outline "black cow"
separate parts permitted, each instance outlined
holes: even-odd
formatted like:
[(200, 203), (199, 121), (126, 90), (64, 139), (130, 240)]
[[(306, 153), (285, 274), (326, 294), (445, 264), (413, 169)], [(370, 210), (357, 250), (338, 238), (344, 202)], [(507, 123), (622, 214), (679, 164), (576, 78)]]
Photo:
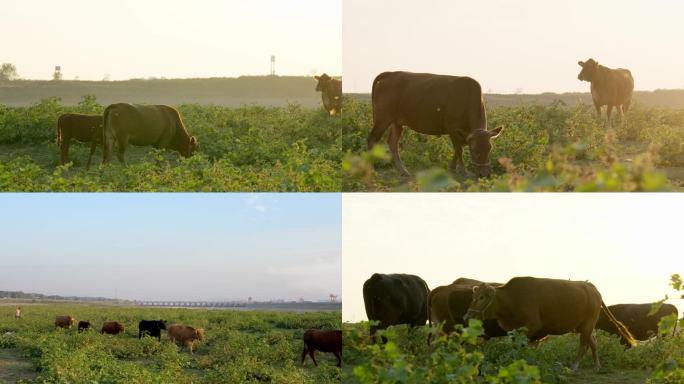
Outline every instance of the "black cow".
[(160, 342), (161, 336), (161, 330), (166, 330), (166, 320), (141, 320), (139, 323), (139, 339), (146, 335), (146, 334), (152, 337), (157, 337)]
[(78, 332), (81, 332), (85, 330), (91, 329), (92, 326), (90, 322), (88, 321), (79, 321), (78, 324)]
[[(608, 307), (616, 319), (623, 323), (637, 340), (645, 340), (658, 334), (658, 324), (661, 318), (673, 314), (678, 315), (678, 310), (673, 304), (663, 304), (657, 312), (650, 316), (647, 314), (651, 311), (652, 304), (622, 304), (612, 305)], [(602, 311), (595, 328), (603, 330), (612, 334), (619, 335), (618, 331), (614, 324), (612, 324)]]
[(371, 338), (375, 338), (376, 329), (384, 329), (392, 325), (407, 324), (411, 326), (421, 326), (425, 324), (427, 319), (427, 308), (428, 296), (430, 291), (425, 281), (418, 276), (406, 274), (381, 274), (375, 273), (363, 284), (363, 294), (366, 312), (368, 319), (378, 321), (378, 325), (371, 326), (370, 330)]

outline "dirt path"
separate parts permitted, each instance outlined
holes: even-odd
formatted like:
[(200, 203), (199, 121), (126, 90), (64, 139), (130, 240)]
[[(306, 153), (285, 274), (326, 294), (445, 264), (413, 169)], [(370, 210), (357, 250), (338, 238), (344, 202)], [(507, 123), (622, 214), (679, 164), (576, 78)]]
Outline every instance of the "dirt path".
[(622, 370), (618, 371), (606, 372), (597, 373), (590, 369), (580, 369), (577, 373), (568, 376), (568, 384), (643, 384), (649, 376), (648, 372), (639, 370), (632, 370), (626, 371)]
[(37, 374), (33, 368), (30, 361), (22, 357), (17, 349), (0, 349), (0, 383), (16, 383), (21, 380), (30, 381), (36, 378)]

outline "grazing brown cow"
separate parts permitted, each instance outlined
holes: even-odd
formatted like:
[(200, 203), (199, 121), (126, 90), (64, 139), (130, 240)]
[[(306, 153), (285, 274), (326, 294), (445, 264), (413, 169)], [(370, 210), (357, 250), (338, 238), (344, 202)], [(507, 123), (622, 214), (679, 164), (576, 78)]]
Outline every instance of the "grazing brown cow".
[(55, 322), (55, 326), (60, 328), (69, 329), (74, 326), (75, 322), (75, 320), (72, 316), (66, 315), (64, 316), (56, 316)]
[(342, 82), (339, 80), (331, 77), (325, 73), (320, 76), (314, 76), (314, 78), (317, 82), (316, 91), (322, 93), (322, 99), (324, 108), (332, 117), (340, 113), (341, 113), (342, 103)]
[(124, 153), (129, 144), (140, 146), (152, 146), (156, 148), (166, 148), (178, 151), (183, 157), (190, 157), (198, 148), (198, 142), (194, 136), (190, 137), (177, 110), (169, 106), (163, 105), (137, 105), (121, 103), (111, 105), (106, 108), (104, 114), (104, 154), (103, 163), (110, 161), (115, 139), (117, 143), (117, 156), (120, 162), (125, 164)]
[(338, 361), (337, 366), (341, 368), (342, 350), (342, 330), (319, 330), (309, 329), (303, 334), (304, 348), (301, 356), (302, 364), (304, 364), (307, 352), (317, 367), (317, 362), (315, 358), (315, 351), (330, 352), (334, 354)]
[(79, 321), (78, 324), (78, 331), (79, 333), (85, 330), (91, 329), (91, 323), (87, 321)]
[(103, 117), (100, 115), (89, 115), (68, 113), (59, 116), (57, 123), (57, 144), (60, 149), (60, 163), (63, 165), (70, 160), (68, 155), (71, 138), (84, 143), (91, 143), (90, 152), (87, 163), (86, 168), (89, 168), (94, 153), (98, 145), (102, 144), (103, 130)]
[(630, 71), (626, 69), (611, 69), (600, 64), (590, 57), (586, 62), (580, 61), (578, 63), (582, 68), (581, 72), (577, 75), (580, 81), (587, 81), (591, 83), (591, 91), (593, 102), (599, 117), (601, 116), (601, 106), (607, 105), (607, 119), (609, 127), (611, 122), (611, 113), (613, 107), (617, 108), (621, 121), (624, 121), (624, 113), (628, 111), (631, 102), (634, 86), (634, 81)]
[(418, 276), (405, 274), (381, 274), (375, 273), (363, 284), (363, 294), (366, 313), (369, 320), (378, 321), (379, 325), (371, 325), (370, 330), (371, 337), (375, 339), (376, 329), (384, 329), (392, 325), (407, 324), (411, 326), (423, 326), (427, 319), (427, 299), (430, 291), (425, 281)]
[(381, 138), (384, 132), (390, 127), (388, 140), (395, 167), (404, 175), (410, 175), (399, 156), (399, 142), (405, 126), (419, 133), (430, 135), (449, 135), (454, 149), (454, 156), (450, 164), (450, 169), (458, 173), (465, 173), (465, 167), (462, 156), (462, 148), (468, 144), (477, 177), (488, 177), (491, 172), (490, 162), (491, 140), (499, 135), (503, 127), (487, 131), (487, 121), (480, 84), (473, 78), (421, 73), (399, 72), (383, 72), (375, 78), (372, 88), (373, 128), (368, 137), (367, 143), (370, 150)]
[[(456, 324), (466, 325), (463, 319), (472, 301), (473, 291), (473, 287), (477, 285), (483, 284), (483, 282), (466, 278), (459, 278), (449, 285), (437, 287), (430, 291), (428, 298), (428, 322), (431, 327), (433, 323), (438, 323), (443, 322), (442, 331), (447, 334), (453, 332)], [(507, 332), (500, 327), (495, 319), (484, 319), (483, 324), (486, 337), (497, 337), (507, 335)], [(432, 338), (432, 332), (428, 337), (428, 343), (430, 343)], [(501, 286), (501, 284), (495, 283), (488, 283), (493, 286)]]
[(193, 351), (193, 345), (195, 341), (202, 341), (204, 338), (204, 330), (200, 328), (196, 329), (192, 327), (184, 325), (170, 325), (167, 330), (169, 338), (171, 341), (182, 346), (185, 345), (189, 350), (192, 355)]
[(496, 287), (485, 283), (473, 287), (473, 300), (464, 320), (471, 318), (495, 318), (503, 329), (509, 331), (523, 327), (527, 328), (526, 332), (529, 339), (534, 342), (542, 339), (549, 335), (558, 335), (574, 332), (580, 333), (580, 346), (572, 369), (577, 370), (581, 359), (590, 346), (596, 371), (600, 369), (596, 340), (593, 332), (601, 310), (619, 328), (621, 336), (631, 345), (635, 345), (635, 340), (624, 325), (614, 318), (610, 311), (603, 302), (600, 294), (594, 285), (587, 282), (527, 277), (515, 277), (502, 286)]
[(124, 324), (115, 321), (111, 321), (109, 322), (105, 322), (102, 327), (101, 330), (101, 334), (109, 334), (116, 335), (125, 331), (125, 327)]
[[(656, 313), (648, 317), (652, 304), (648, 303), (646, 304), (622, 304), (612, 305), (608, 307), (613, 316), (626, 326), (636, 340), (646, 340), (654, 336), (658, 335), (658, 324), (661, 318), (673, 314), (678, 316), (678, 310), (673, 304), (663, 304)], [(611, 321), (602, 313), (601, 314), (596, 325), (596, 329), (600, 329), (619, 336), (619, 331)], [(621, 339), (621, 343), (625, 343), (624, 339)]]

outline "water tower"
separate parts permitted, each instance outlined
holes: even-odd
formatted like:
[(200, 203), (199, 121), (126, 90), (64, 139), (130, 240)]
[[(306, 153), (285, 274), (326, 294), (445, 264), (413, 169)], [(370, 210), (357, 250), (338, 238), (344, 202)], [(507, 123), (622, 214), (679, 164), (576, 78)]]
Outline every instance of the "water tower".
[(62, 79), (61, 66), (57, 65), (59, 66), (55, 66), (55, 69), (53, 75), (53, 80), (60, 80)]
[(276, 75), (275, 66), (276, 59), (275, 55), (271, 55), (270, 58), (270, 74), (271, 76), (275, 76)]

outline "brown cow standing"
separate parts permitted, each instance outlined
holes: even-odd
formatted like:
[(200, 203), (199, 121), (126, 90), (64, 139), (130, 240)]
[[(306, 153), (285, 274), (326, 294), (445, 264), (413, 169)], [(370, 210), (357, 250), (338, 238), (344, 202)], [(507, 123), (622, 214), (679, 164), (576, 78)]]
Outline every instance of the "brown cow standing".
[[(466, 278), (459, 278), (449, 285), (437, 287), (430, 291), (427, 304), (428, 322), (431, 327), (433, 323), (444, 323), (442, 327), (442, 332), (448, 334), (454, 331), (454, 327), (458, 324), (465, 325), (463, 318), (469, 308), (472, 301), (473, 291), (473, 287), (484, 282)], [(484, 319), (483, 322), (486, 337), (495, 337), (507, 335), (507, 332), (499, 327), (495, 319)], [(428, 337), (428, 344), (430, 343), (433, 336), (431, 332)], [(500, 286), (503, 284), (493, 283), (488, 283), (493, 286)]]
[(116, 335), (125, 331), (125, 327), (124, 324), (115, 321), (111, 321), (109, 322), (105, 322), (102, 327), (101, 330), (101, 334), (109, 334)]
[(607, 105), (607, 116), (608, 126), (610, 126), (612, 109), (613, 107), (617, 108), (621, 121), (624, 122), (624, 113), (628, 111), (631, 102), (634, 86), (634, 81), (630, 71), (622, 68), (612, 69), (599, 64), (594, 59), (590, 58), (585, 62), (579, 61), (578, 63), (582, 68), (581, 72), (577, 75), (580, 81), (587, 81), (591, 83), (591, 91), (593, 102), (599, 117), (601, 116), (601, 106)]
[(167, 148), (177, 151), (184, 157), (190, 157), (198, 148), (199, 144), (194, 136), (190, 137), (177, 110), (169, 106), (163, 105), (137, 105), (120, 103), (108, 106), (104, 113), (104, 151), (103, 164), (110, 160), (115, 140), (117, 144), (117, 156), (120, 163), (125, 164), (124, 153), (129, 144), (140, 146), (152, 146), (156, 148)]
[(304, 364), (307, 352), (317, 367), (317, 362), (315, 358), (315, 351), (330, 352), (334, 354), (338, 361), (337, 366), (341, 368), (342, 350), (342, 330), (321, 330), (309, 329), (303, 334), (304, 348), (301, 355), (302, 364)]
[(202, 341), (204, 338), (204, 330), (200, 328), (196, 329), (192, 327), (184, 325), (172, 325), (168, 327), (167, 332), (170, 340), (175, 343), (180, 345), (184, 345), (188, 348), (190, 353), (193, 354), (193, 345), (195, 341)]
[(388, 140), (395, 167), (405, 176), (410, 175), (399, 156), (399, 142), (405, 126), (419, 133), (430, 135), (449, 135), (454, 149), (454, 156), (448, 167), (456, 173), (466, 173), (461, 152), (464, 146), (469, 145), (472, 161), (478, 177), (486, 177), (491, 174), (490, 161), (491, 139), (498, 137), (503, 127), (487, 131), (487, 119), (480, 84), (473, 78), (422, 73), (398, 72), (383, 72), (375, 78), (372, 88), (373, 128), (367, 139), (368, 149), (372, 149), (389, 127), (390, 129)]
[(527, 328), (527, 336), (532, 341), (538, 341), (549, 335), (559, 335), (574, 332), (580, 333), (580, 346), (572, 369), (577, 370), (581, 359), (590, 347), (596, 371), (600, 369), (596, 340), (593, 332), (601, 310), (617, 326), (622, 337), (631, 345), (636, 345), (635, 340), (624, 325), (617, 321), (602, 300), (601, 295), (593, 284), (587, 282), (527, 277), (515, 277), (499, 288), (485, 283), (473, 287), (473, 300), (464, 320), (471, 318), (495, 318), (503, 329), (509, 331), (523, 327)]
[(342, 81), (335, 79), (324, 73), (322, 76), (314, 76), (314, 79), (318, 81), (315, 90), (322, 93), (322, 100), (324, 108), (332, 117), (340, 113), (341, 113), (342, 105)]
[(75, 323), (75, 319), (71, 316), (67, 315), (63, 316), (56, 316), (55, 322), (55, 326), (58, 327), (66, 329), (70, 329)]
[(87, 163), (86, 168), (89, 168), (92, 158), (97, 146), (102, 143), (103, 127), (103, 118), (99, 115), (91, 115), (69, 113), (59, 116), (57, 123), (57, 144), (60, 149), (60, 163), (63, 165), (69, 161), (68, 155), (71, 138), (84, 143), (91, 143), (90, 152)]

